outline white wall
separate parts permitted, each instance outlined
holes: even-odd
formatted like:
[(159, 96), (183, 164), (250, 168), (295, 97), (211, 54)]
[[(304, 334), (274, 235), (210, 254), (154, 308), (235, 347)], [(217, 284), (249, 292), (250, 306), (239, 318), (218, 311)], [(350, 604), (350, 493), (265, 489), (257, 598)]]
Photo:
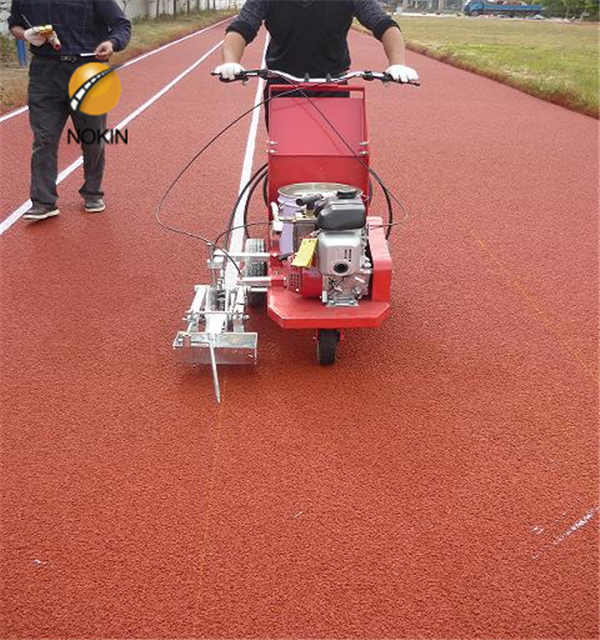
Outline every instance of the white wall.
[(6, 21), (8, 17), (10, 8), (11, 2), (10, 0), (0, 0), (0, 33), (7, 33), (8, 27)]

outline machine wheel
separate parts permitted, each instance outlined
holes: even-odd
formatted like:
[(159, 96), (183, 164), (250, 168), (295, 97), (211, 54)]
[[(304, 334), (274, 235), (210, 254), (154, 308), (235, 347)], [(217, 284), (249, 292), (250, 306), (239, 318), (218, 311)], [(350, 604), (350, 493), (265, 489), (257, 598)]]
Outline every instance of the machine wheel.
[[(263, 276), (267, 275), (267, 265), (266, 261), (254, 261), (246, 265), (245, 275), (251, 277)], [(248, 238), (245, 242), (244, 248), (245, 252), (265, 252), (265, 240), (258, 238)], [(264, 307), (266, 304), (266, 292), (249, 292), (247, 298), (247, 302), (250, 307)]]
[(317, 341), (317, 359), (320, 365), (331, 365), (335, 363), (336, 353), (337, 346), (340, 338), (340, 334), (338, 330), (323, 329), (318, 330)]

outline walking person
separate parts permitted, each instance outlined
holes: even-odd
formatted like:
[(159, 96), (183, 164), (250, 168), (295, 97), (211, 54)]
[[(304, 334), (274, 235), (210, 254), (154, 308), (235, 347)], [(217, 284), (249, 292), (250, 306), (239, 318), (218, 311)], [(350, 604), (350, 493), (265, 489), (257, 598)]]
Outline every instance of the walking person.
[[(106, 115), (92, 115), (70, 110), (68, 86), (71, 75), (81, 65), (92, 61), (107, 62), (114, 52), (125, 48), (130, 39), (131, 23), (114, 0), (13, 0), (8, 21), (9, 28), (14, 37), (29, 42), (32, 56), (29, 72), (28, 101), (30, 123), (34, 138), (31, 160), (31, 175), (30, 196), (32, 205), (22, 218), (37, 221), (58, 215), (56, 182), (57, 176), (57, 154), (60, 138), (69, 114), (77, 130), (89, 129), (101, 131), (106, 130)], [(105, 206), (102, 182), (105, 164), (105, 148), (102, 136), (97, 136), (98, 140), (88, 143), (81, 142), (84, 161), (84, 182), (79, 191), (83, 198), (85, 211), (92, 213), (103, 211)], [(33, 27), (52, 24), (54, 30), (50, 33), (41, 33)], [(94, 54), (84, 57), (80, 54)]]

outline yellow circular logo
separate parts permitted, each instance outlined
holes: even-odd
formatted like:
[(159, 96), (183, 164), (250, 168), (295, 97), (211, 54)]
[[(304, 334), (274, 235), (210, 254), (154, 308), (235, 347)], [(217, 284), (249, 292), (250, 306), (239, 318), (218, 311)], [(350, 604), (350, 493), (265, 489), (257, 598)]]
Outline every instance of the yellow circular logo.
[(99, 62), (91, 62), (78, 67), (71, 76), (68, 87), (71, 110), (80, 111), (89, 115), (101, 115), (106, 113), (116, 106), (121, 94), (121, 85), (119, 77), (110, 66)]

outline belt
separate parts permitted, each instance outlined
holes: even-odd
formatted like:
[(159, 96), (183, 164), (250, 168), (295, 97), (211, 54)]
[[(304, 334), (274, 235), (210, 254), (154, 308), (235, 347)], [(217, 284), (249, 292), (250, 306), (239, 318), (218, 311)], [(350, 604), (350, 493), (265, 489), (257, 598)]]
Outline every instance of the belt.
[(34, 54), (36, 58), (41, 58), (41, 59), (64, 63), (70, 63), (72, 64), (86, 61), (93, 62), (97, 61), (95, 57), (83, 57), (76, 55), (64, 55), (56, 56), (36, 55)]

